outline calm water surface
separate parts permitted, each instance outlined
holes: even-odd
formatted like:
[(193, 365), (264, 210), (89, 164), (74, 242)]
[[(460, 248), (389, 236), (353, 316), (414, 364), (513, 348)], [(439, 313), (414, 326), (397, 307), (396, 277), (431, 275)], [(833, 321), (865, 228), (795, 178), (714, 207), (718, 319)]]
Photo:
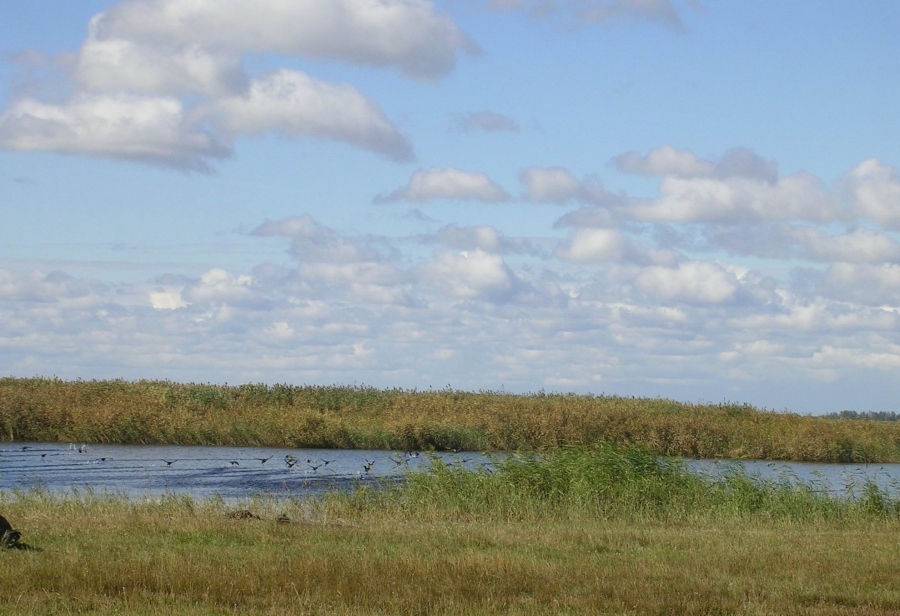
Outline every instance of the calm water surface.
[(840, 496), (855, 497), (861, 494), (867, 482), (871, 482), (894, 496), (900, 495), (900, 464), (850, 464), (760, 461), (698, 460), (688, 460), (684, 462), (688, 469), (699, 474), (714, 477), (736, 470), (741, 470), (752, 476), (775, 481), (803, 482), (820, 491)]
[[(88, 445), (15, 442), (0, 445), (0, 490), (28, 489), (36, 487), (62, 492), (81, 489), (122, 494), (132, 497), (183, 494), (199, 497), (218, 495), (227, 498), (247, 497), (258, 494), (292, 495), (313, 494), (336, 489), (346, 489), (360, 484), (401, 479), (407, 470), (428, 468), (430, 457), (413, 452), (279, 448), (116, 445)], [(481, 453), (437, 453), (446, 463), (474, 469), (491, 463), (491, 459)]]
[[(87, 489), (136, 497), (184, 494), (200, 498), (218, 495), (224, 498), (242, 498), (258, 494), (289, 495), (317, 494), (329, 490), (348, 489), (357, 485), (402, 479), (406, 471), (428, 468), (430, 457), (410, 452), (276, 448), (115, 445), (79, 445), (17, 442), (0, 444), (0, 491), (39, 487), (56, 492)], [(805, 482), (820, 490), (840, 495), (855, 496), (868, 480), (893, 494), (900, 494), (900, 464), (823, 464), (783, 462), (688, 460), (684, 462), (691, 472), (715, 477), (739, 468), (761, 478)], [(493, 464), (492, 458), (480, 453), (463, 452), (457, 453), (442, 452), (435, 454), (447, 463), (473, 469)]]

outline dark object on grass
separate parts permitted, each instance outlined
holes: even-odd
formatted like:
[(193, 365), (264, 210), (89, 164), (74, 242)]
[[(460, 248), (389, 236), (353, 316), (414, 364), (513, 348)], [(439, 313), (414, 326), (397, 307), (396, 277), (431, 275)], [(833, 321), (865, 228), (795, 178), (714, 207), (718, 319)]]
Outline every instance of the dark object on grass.
[(250, 510), (244, 509), (242, 510), (234, 510), (226, 512), (226, 517), (233, 519), (260, 519), (260, 517), (254, 514)]
[(18, 546), (21, 535), (19, 531), (13, 529), (9, 522), (0, 514), (0, 548), (12, 548)]

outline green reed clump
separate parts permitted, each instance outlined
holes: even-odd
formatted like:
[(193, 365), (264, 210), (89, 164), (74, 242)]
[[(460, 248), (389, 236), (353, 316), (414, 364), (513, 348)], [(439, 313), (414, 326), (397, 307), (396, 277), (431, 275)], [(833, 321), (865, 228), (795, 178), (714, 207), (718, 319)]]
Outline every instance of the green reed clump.
[(307, 386), (247, 384), (237, 386), (153, 381), (67, 381), (44, 378), (0, 378), (0, 439), (37, 441), (154, 444), (277, 446), (336, 448), (375, 448), (405, 450), (452, 450), (539, 451), (573, 445), (588, 446), (600, 441), (640, 446), (660, 456), (847, 462), (900, 462), (900, 422), (882, 422), (802, 416), (756, 409), (743, 403), (691, 404), (671, 400), (536, 392), (522, 395), (491, 391), (377, 389), (363, 386)]
[(492, 466), (473, 470), (434, 458), (428, 471), (410, 473), (405, 484), (385, 492), (365, 491), (350, 496), (359, 505), (393, 507), (441, 517), (468, 518), (530, 519), (537, 517), (599, 516), (607, 518), (644, 518), (669, 520), (759, 518), (795, 521), (835, 520), (858, 521), (900, 517), (900, 500), (871, 482), (865, 485), (860, 496), (830, 493), (813, 484), (786, 477), (773, 480), (752, 476), (736, 468), (718, 477), (708, 477), (689, 472), (678, 460), (664, 460), (644, 448), (601, 442), (589, 447), (568, 446), (540, 455), (519, 455), (496, 461)]

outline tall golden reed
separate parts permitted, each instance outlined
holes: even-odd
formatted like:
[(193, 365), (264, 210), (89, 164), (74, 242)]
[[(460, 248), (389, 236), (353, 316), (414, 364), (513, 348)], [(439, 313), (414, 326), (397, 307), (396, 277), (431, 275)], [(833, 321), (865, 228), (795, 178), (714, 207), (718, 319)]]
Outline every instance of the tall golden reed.
[(762, 410), (738, 403), (694, 404), (670, 400), (589, 395), (536, 393), (521, 395), (492, 391), (378, 389), (358, 386), (218, 385), (156, 381), (68, 381), (52, 378), (1, 378), (0, 383), (0, 439), (33, 441), (156, 444), (279, 446), (339, 448), (504, 450), (538, 450), (566, 445), (587, 445), (600, 441), (640, 445), (660, 455), (702, 458), (731, 458), (847, 462), (900, 462), (900, 427), (899, 423), (825, 418)]

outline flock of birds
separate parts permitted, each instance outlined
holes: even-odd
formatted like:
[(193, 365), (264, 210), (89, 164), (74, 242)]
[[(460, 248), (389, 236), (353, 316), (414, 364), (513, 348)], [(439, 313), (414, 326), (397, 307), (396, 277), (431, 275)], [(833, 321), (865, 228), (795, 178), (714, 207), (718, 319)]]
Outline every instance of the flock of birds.
[(407, 470), (426, 469), (438, 459), (451, 466), (492, 470), (493, 459), (475, 454), (446, 451), (431, 453), (412, 451), (365, 451), (312, 449), (287, 447), (281, 450), (226, 447), (127, 446), (98, 444), (0, 443), (0, 490), (39, 487), (53, 491), (72, 489), (81, 486), (136, 495), (166, 494), (187, 492), (195, 496), (218, 495), (228, 498), (257, 493), (284, 493), (296, 490), (312, 493), (350, 489), (359, 482), (369, 483), (402, 481)]
[[(336, 472), (328, 466), (338, 459), (312, 458), (299, 458), (292, 454), (286, 454), (283, 459), (284, 463), (288, 469), (299, 469), (304, 466), (308, 467), (313, 473), (318, 473), (320, 469)], [(86, 444), (80, 444), (70, 443), (67, 450), (52, 449), (47, 451), (35, 450), (33, 446), (27, 445), (15, 450), (0, 450), (0, 456), (4, 453), (38, 454), (43, 458), (74, 453), (81, 454), (87, 454), (90, 447)], [(388, 458), (396, 467), (408, 466), (411, 461), (423, 455), (418, 451), (393, 452)], [(242, 462), (257, 461), (263, 465), (273, 459), (277, 455), (273, 453), (266, 457), (255, 457), (244, 459), (232, 459), (226, 461), (226, 467), (235, 467), (240, 466)], [(364, 457), (364, 463), (361, 470), (356, 473), (360, 475), (369, 475), (373, 470), (377, 462)], [(196, 462), (198, 459), (171, 459), (163, 458), (158, 460), (167, 467), (171, 467), (179, 462)], [(113, 457), (105, 456), (89, 460), (93, 463), (109, 462)], [(469, 462), (469, 458), (455, 460), (456, 464)], [(453, 453), (458, 454), (460, 449), (450, 449)]]

